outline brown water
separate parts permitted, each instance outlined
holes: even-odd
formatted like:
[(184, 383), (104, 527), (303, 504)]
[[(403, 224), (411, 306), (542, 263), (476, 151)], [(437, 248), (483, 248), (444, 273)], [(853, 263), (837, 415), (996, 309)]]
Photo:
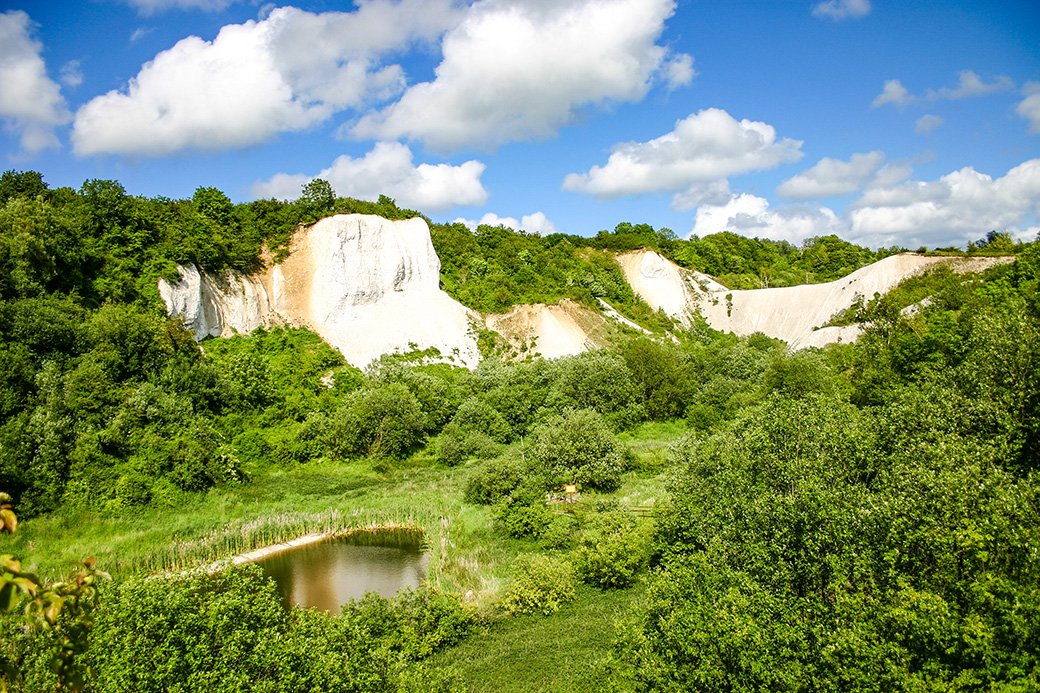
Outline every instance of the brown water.
[(425, 577), (429, 556), (423, 549), (421, 532), (407, 530), (382, 530), (358, 532), (281, 552), (256, 562), (268, 577), (273, 578), (287, 607), (297, 605), (316, 608), (338, 614), (346, 601), (363, 597), (368, 592), (375, 592), (384, 597), (391, 597), (402, 589), (419, 586)]

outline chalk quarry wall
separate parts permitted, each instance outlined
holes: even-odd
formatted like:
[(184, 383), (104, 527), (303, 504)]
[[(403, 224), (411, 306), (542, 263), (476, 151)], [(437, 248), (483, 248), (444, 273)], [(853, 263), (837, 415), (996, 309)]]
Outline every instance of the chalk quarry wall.
[(856, 340), (862, 329), (857, 325), (838, 327), (821, 327), (837, 312), (853, 305), (858, 294), (870, 300), (876, 293), (885, 294), (905, 279), (932, 267), (947, 265), (957, 272), (980, 271), (995, 264), (1013, 261), (1013, 257), (948, 257), (926, 256), (907, 253), (888, 257), (832, 282), (799, 286), (750, 290), (729, 290), (705, 275), (681, 268), (653, 251), (645, 249), (624, 254), (617, 258), (632, 289), (654, 309), (663, 309), (668, 315), (687, 323), (698, 309), (712, 328), (745, 336), (758, 332), (784, 340), (795, 349)]
[[(485, 326), (499, 333), (519, 353), (536, 353), (552, 359), (607, 345), (613, 325), (623, 320), (608, 309), (602, 314), (566, 300), (556, 305), (515, 306), (509, 313), (483, 317), (460, 304), (439, 288), (440, 261), (434, 250), (428, 226), (421, 218), (393, 222), (373, 215), (335, 215), (293, 234), (287, 259), (251, 276), (235, 272), (205, 273), (192, 266), (180, 267), (180, 281), (160, 280), (159, 289), (170, 315), (180, 315), (199, 339), (248, 333), (261, 326), (298, 325), (312, 329), (343, 354), (347, 361), (362, 368), (383, 354), (436, 347), (447, 362), (474, 368), (480, 358), (476, 343), (477, 328)], [(699, 311), (713, 328), (746, 336), (758, 331), (784, 340), (794, 349), (857, 339), (859, 326), (820, 328), (835, 313), (852, 305), (858, 297), (888, 292), (906, 277), (944, 263), (959, 271), (976, 271), (1014, 258), (935, 257), (906, 254), (889, 257), (830, 283), (743, 291), (729, 290), (708, 276), (683, 269), (653, 251), (644, 249), (623, 254), (617, 258), (630, 285), (650, 306), (686, 323)]]
[(440, 262), (433, 248), (429, 228), (421, 218), (393, 222), (374, 215), (335, 215), (297, 232), (292, 238), (289, 258), (249, 277), (230, 270), (219, 275), (201, 273), (193, 266), (181, 267), (179, 282), (160, 280), (159, 289), (170, 315), (180, 315), (199, 338), (249, 333), (257, 327), (284, 324), (306, 326), (320, 335), (352, 364), (362, 367), (383, 354), (436, 347), (445, 359), (471, 368), (480, 360), (471, 324), (481, 318), (439, 289)]

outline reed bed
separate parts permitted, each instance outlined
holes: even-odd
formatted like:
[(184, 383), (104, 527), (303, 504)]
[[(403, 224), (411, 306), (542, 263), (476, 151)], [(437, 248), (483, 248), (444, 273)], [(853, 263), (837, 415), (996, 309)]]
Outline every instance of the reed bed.
[(169, 542), (156, 546), (150, 552), (122, 559), (116, 556), (108, 560), (112, 570), (122, 572), (174, 572), (201, 566), (273, 545), (285, 543), (306, 535), (334, 536), (360, 530), (403, 528), (425, 531), (432, 524), (429, 512), (373, 511), (359, 508), (349, 511), (335, 509), (314, 513), (285, 512), (242, 521), (233, 521), (218, 529), (190, 539), (175, 537)]

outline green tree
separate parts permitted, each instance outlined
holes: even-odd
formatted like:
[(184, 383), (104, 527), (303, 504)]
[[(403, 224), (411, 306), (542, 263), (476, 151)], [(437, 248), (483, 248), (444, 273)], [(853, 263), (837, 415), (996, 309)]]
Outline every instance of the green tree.
[(300, 203), (315, 220), (330, 213), (334, 208), (336, 201), (336, 195), (330, 183), (323, 179), (317, 178), (306, 183), (303, 187)]
[(333, 456), (343, 458), (364, 455), (375, 457), (401, 458), (423, 440), (426, 421), (418, 401), (404, 385), (391, 384), (385, 386), (364, 390), (351, 394), (346, 401), (331, 417), (325, 444)]
[(529, 452), (532, 459), (532, 471), (545, 489), (560, 488), (567, 483), (575, 483), (588, 490), (614, 491), (620, 486), (621, 474), (627, 464), (627, 448), (615, 438), (612, 430), (603, 417), (594, 411), (569, 409), (549, 418), (534, 429)]

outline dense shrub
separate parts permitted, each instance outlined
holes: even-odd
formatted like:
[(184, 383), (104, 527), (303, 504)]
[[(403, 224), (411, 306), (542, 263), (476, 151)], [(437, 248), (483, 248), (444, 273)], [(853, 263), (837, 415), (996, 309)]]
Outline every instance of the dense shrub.
[[(350, 691), (458, 693), (464, 689), (455, 673), (423, 666), (417, 662), (441, 648), (453, 644), (472, 630), (476, 617), (453, 597), (412, 590), (389, 600), (372, 594), (345, 606), (341, 617), (307, 609), (285, 610), (273, 586), (254, 565), (212, 574), (116, 583), (108, 588), (96, 612), (85, 663), (91, 673), (88, 690), (100, 693), (137, 693), (181, 691), (244, 692), (313, 691), (319, 693)], [(0, 656), (20, 663), (26, 690), (54, 690), (54, 675), (47, 665), (48, 635), (18, 628), (15, 620), (0, 617), (0, 630), (5, 640)]]
[(496, 521), (499, 527), (509, 535), (516, 538), (529, 537), (539, 537), (551, 522), (554, 516), (546, 504), (545, 497), (529, 484), (518, 488), (498, 506), (496, 514)]
[(631, 373), (622, 358), (607, 351), (595, 351), (561, 359), (557, 363), (558, 373), (548, 397), (547, 406), (557, 411), (567, 408), (594, 410), (619, 426), (628, 426), (641, 419), (643, 415), (639, 393)]
[(566, 410), (560, 414), (549, 418), (534, 430), (529, 453), (532, 459), (531, 470), (541, 481), (545, 489), (560, 487), (566, 483), (578, 483), (582, 489), (612, 491), (619, 487), (628, 452), (624, 445), (617, 441), (611, 428), (600, 414), (589, 410)]
[(519, 557), (514, 567), (514, 577), (503, 603), (504, 607), (512, 613), (542, 613), (546, 615), (556, 612), (563, 603), (575, 600), (577, 582), (573, 567), (567, 560), (538, 554), (527, 554)]
[(471, 397), (462, 403), (451, 420), (450, 424), (465, 432), (480, 431), (498, 443), (505, 443), (511, 438), (512, 432), (508, 424), (500, 413), (483, 401), (475, 397)]
[(636, 575), (647, 559), (648, 538), (645, 531), (641, 531), (634, 517), (627, 513), (616, 511), (597, 515), (584, 529), (578, 547), (574, 553), (574, 563), (577, 575), (586, 583), (603, 588), (621, 588), (629, 586), (635, 579)]
[(488, 461), (468, 477), (465, 488), (465, 498), (467, 502), (487, 505), (494, 503), (510, 494), (521, 482), (524, 477), (524, 467), (520, 460), (510, 457), (502, 457)]
[(442, 431), (437, 440), (437, 460), (443, 464), (454, 466), (468, 459), (489, 459), (497, 456), (500, 446), (484, 432), (479, 430), (473, 430), (467, 431), (449, 422)]
[(395, 383), (352, 393), (344, 404), (330, 417), (325, 443), (333, 456), (343, 458), (363, 455), (400, 458), (422, 441), (427, 422), (417, 400), (406, 386)]

